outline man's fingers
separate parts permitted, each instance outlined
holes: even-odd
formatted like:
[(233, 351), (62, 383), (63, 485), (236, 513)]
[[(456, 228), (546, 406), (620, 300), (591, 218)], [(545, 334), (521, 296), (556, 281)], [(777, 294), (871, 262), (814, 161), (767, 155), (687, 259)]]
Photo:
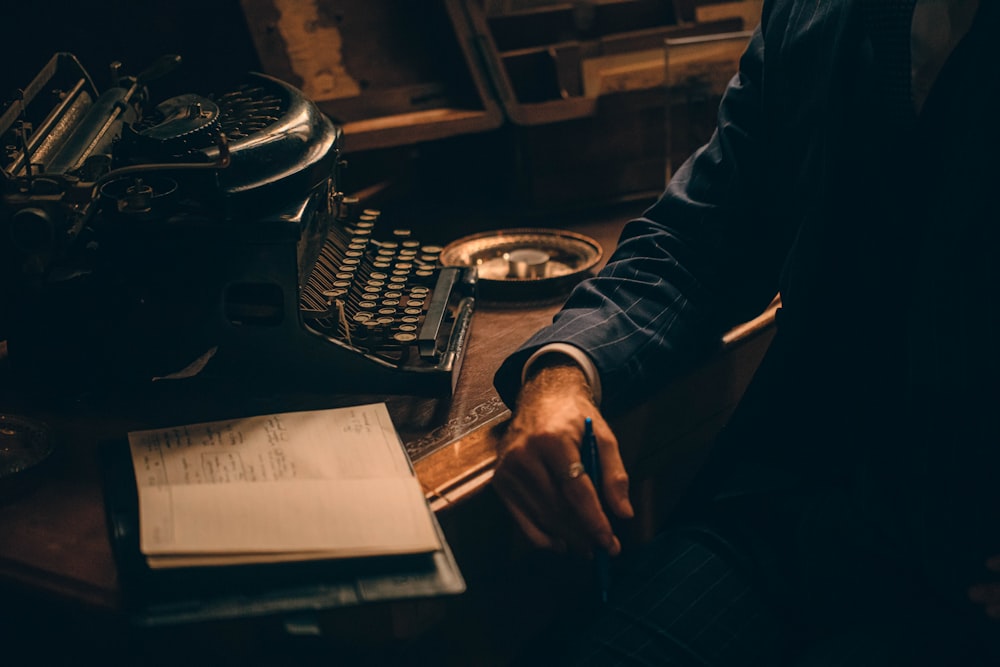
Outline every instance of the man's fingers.
[(540, 542), (548, 541), (564, 543), (565, 523), (561, 518), (565, 502), (544, 465), (535, 458), (513, 453), (504, 457), (494, 474), (493, 485), (504, 502), (512, 512), (516, 507), (518, 523), (523, 526), (530, 525), (533, 532), (546, 537), (529, 536), (532, 542), (541, 546), (549, 546)]
[(572, 479), (565, 479), (562, 484), (562, 492), (576, 515), (582, 529), (597, 543), (614, 555), (620, 551), (620, 546), (615, 538), (609, 521), (600, 504), (596, 490), (590, 477), (584, 474)]
[[(627, 519), (634, 514), (628, 498), (628, 477), (621, 459), (615, 437), (591, 400), (590, 392), (578, 392), (555, 381), (562, 377), (558, 367), (544, 369), (522, 389), (515, 415), (506, 432), (500, 447), (501, 456), (494, 474), (494, 486), (530, 541), (539, 546), (550, 548), (558, 544), (589, 553), (598, 544), (612, 554), (618, 554), (621, 548), (605, 511)], [(587, 417), (591, 418), (601, 461), (602, 489), (595, 489), (592, 478), (583, 471), (581, 446)]]
[(624, 466), (617, 442), (608, 430), (610, 441), (598, 440), (603, 476), (603, 499), (608, 508), (618, 517), (627, 519), (633, 517), (634, 513), (629, 496), (629, 478)]
[(524, 455), (518, 451), (508, 451), (494, 473), (493, 485), (532, 543), (544, 548), (564, 548), (567, 544), (576, 551), (587, 552), (596, 541), (615, 555), (620, 551), (620, 545), (614, 536), (609, 522), (600, 505), (591, 479), (584, 472), (576, 447), (552, 446), (558, 453), (547, 455), (545, 464), (540, 458)]
[(598, 446), (602, 475), (602, 489), (600, 489), (603, 503), (612, 513), (621, 518), (631, 518), (635, 515), (629, 497), (629, 478), (624, 465), (617, 439), (606, 422), (602, 418), (594, 419), (594, 431)]
[(501, 495), (501, 499), (527, 539), (534, 546), (559, 552), (566, 552), (566, 542), (545, 532), (516, 504), (510, 501), (505, 496)]

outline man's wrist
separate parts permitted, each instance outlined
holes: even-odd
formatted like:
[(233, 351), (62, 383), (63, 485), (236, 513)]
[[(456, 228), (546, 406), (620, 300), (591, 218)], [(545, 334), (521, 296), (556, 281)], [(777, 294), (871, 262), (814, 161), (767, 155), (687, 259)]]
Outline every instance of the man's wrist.
[(551, 343), (542, 347), (529, 357), (522, 369), (522, 386), (534, 378), (536, 374), (543, 369), (558, 366), (570, 366), (579, 369), (589, 387), (594, 403), (600, 406), (601, 396), (601, 389), (600, 378), (595, 365), (581, 349), (572, 345), (564, 343)]

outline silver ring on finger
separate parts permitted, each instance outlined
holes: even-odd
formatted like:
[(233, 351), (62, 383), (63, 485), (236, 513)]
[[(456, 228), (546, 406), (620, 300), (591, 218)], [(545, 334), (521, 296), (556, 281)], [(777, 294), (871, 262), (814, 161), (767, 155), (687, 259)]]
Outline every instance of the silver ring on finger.
[(570, 464), (565, 473), (565, 480), (570, 481), (575, 480), (585, 474), (585, 467), (581, 461), (575, 461)]

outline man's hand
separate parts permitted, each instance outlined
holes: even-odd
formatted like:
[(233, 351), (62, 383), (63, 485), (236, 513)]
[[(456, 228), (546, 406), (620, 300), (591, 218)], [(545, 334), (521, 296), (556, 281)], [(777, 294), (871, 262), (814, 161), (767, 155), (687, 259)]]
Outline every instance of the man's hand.
[[(968, 592), (968, 596), (971, 601), (982, 606), (986, 614), (993, 619), (1000, 621), (1000, 582), (992, 582), (973, 585)], [(986, 564), (987, 569), (1000, 574), (1000, 554), (989, 559)]]
[(628, 496), (628, 477), (622, 462), (616, 438), (594, 404), (590, 388), (582, 371), (571, 362), (545, 366), (526, 382), (521, 391), (513, 418), (502, 441), (493, 483), (501, 498), (530, 541), (537, 546), (557, 550), (572, 549), (586, 554), (597, 544), (615, 556), (621, 548), (590, 478), (580, 472), (581, 446), (585, 419), (592, 419), (603, 472), (602, 495), (609, 510), (620, 518), (632, 518), (633, 512)]

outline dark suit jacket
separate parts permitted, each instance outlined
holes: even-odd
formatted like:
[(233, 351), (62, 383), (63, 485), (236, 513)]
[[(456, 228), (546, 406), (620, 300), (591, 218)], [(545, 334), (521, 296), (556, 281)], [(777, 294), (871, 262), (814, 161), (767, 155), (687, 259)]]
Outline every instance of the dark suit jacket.
[(535, 348), (557, 340), (582, 347), (600, 371), (607, 412), (631, 405), (711, 353), (725, 329), (760, 312), (779, 289), (783, 300), (776, 339), (762, 373), (769, 377), (764, 424), (773, 449), (752, 448), (752, 455), (864, 488), (873, 513), (893, 517), (885, 525), (908, 525), (905, 540), (927, 560), (967, 570), (981, 567), (981, 555), (1000, 547), (1000, 503), (990, 479), (998, 470), (1000, 431), (989, 417), (997, 399), (1000, 266), (1000, 219), (991, 196), (1000, 181), (1000, 143), (994, 118), (1000, 97), (990, 41), (997, 31), (999, 3), (984, 1), (970, 34), (948, 61), (918, 118), (903, 92), (909, 89), (908, 55), (869, 30), (863, 0), (776, 0), (765, 3), (761, 22), (724, 97), (714, 138), (683, 165), (658, 201), (642, 217), (629, 223), (605, 270), (575, 289), (551, 326), (537, 333), (499, 369), (494, 381), (503, 398), (512, 405), (522, 363)]

